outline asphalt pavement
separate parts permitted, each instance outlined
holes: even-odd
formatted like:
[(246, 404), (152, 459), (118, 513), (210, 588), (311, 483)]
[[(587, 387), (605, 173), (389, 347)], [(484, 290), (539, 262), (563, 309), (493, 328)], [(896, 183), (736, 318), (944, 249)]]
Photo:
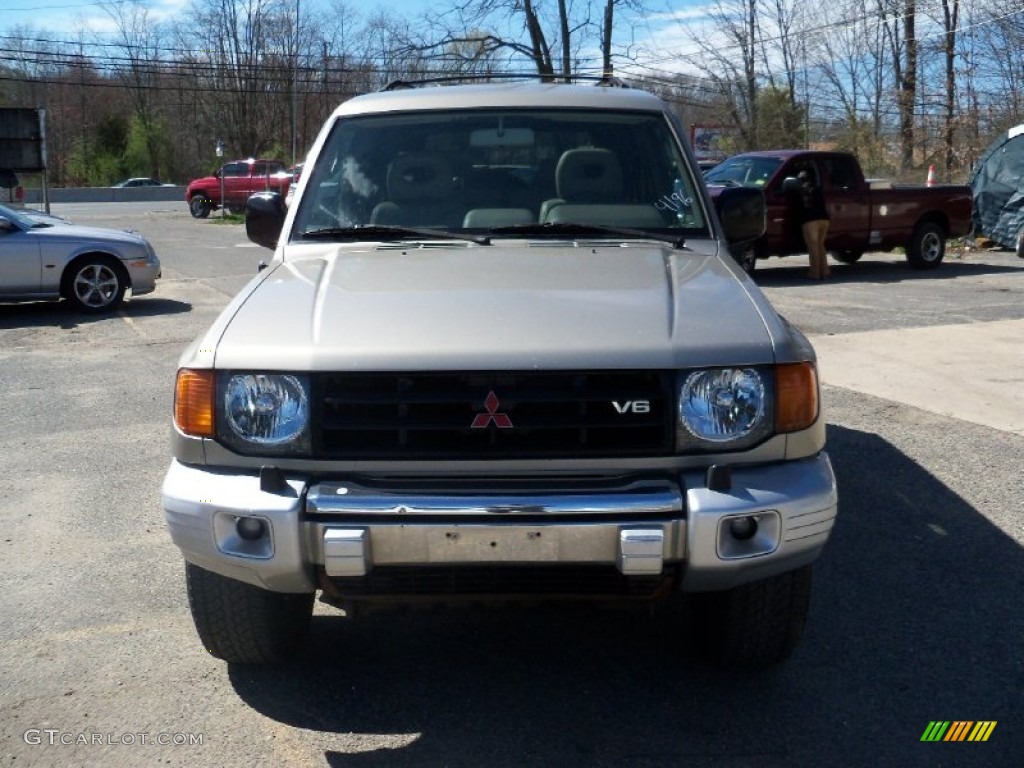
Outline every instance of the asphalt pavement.
[[(253, 275), (267, 252), (249, 245), (238, 225), (190, 219), (182, 203), (54, 206), (54, 211), (84, 223), (135, 228), (154, 241), (165, 268), (156, 293), (130, 301), (116, 315), (86, 319), (54, 304), (0, 305), (0, 684), (0, 753), (6, 766), (366, 767), (550, 768), (790, 768), (794, 766), (1018, 766), (1024, 750), (1024, 654), (1024, 472), (1024, 261), (1005, 251), (954, 253), (934, 272), (911, 271), (897, 254), (869, 254), (857, 265), (834, 265), (831, 281), (808, 282), (806, 257), (775, 259), (759, 264), (756, 280), (780, 311), (811, 338), (819, 353), (829, 446), (841, 492), (836, 530), (816, 568), (811, 614), (801, 645), (786, 665), (758, 674), (709, 668), (687, 650), (676, 618), (659, 612), (552, 607), (465, 608), (349, 616), (318, 603), (307, 653), (294, 664), (268, 670), (225, 665), (202, 651), (187, 610), (181, 560), (164, 527), (158, 491), (169, 460), (170, 393), (179, 353)], [(933, 721), (995, 722), (984, 743), (923, 742), (921, 738)]]

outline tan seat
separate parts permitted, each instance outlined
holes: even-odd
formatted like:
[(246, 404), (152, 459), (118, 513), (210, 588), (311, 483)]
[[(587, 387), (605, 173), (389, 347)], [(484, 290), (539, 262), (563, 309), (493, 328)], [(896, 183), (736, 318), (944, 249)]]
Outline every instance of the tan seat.
[(533, 223), (535, 219), (531, 211), (524, 208), (477, 208), (467, 212), (463, 222), (463, 228), (491, 228)]
[(434, 152), (408, 152), (397, 155), (389, 166), (386, 180), (388, 200), (377, 205), (371, 213), (370, 223), (386, 225), (438, 227), (456, 227), (462, 224), (463, 210), (455, 197), (456, 185), (451, 165), (442, 154)]
[(611, 204), (623, 202), (624, 185), (621, 165), (615, 153), (607, 149), (592, 147), (582, 147), (563, 152), (555, 169), (556, 187), (558, 197), (544, 202), (540, 210), (540, 221), (549, 222), (552, 209), (567, 203), (578, 204)]

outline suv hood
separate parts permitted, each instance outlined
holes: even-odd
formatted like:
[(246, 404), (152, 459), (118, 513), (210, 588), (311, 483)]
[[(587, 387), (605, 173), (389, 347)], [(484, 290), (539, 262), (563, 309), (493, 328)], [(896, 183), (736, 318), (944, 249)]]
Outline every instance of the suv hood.
[(359, 246), (288, 245), (285, 261), (277, 261), (230, 306), (212, 332), (221, 331), (214, 362), (217, 368), (301, 370), (493, 370), (632, 368), (670, 368), (698, 365), (770, 363), (774, 360), (771, 334), (766, 326), (764, 298), (749, 279), (715, 255), (674, 250), (663, 244), (610, 242), (543, 244), (498, 241), (494, 246), (442, 243)]

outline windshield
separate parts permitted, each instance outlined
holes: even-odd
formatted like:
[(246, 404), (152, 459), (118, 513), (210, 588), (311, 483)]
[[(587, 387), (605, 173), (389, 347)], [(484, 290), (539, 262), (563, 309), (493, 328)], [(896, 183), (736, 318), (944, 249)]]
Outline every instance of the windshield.
[(770, 157), (738, 157), (729, 158), (705, 173), (705, 181), (710, 184), (719, 184), (736, 186), (763, 187), (782, 163), (781, 159)]
[(38, 223), (20, 212), (4, 205), (0, 205), (0, 216), (17, 223), (23, 228), (30, 228), (34, 226)]
[(426, 229), (450, 233), (485, 234), (500, 230), (502, 236), (541, 236), (566, 231), (562, 224), (593, 226), (596, 238), (629, 229), (643, 235), (709, 236), (708, 227), (693, 176), (665, 117), (659, 113), (616, 112), (609, 110), (480, 110), (383, 114), (348, 118), (336, 124), (314, 166), (295, 218), (291, 238), (323, 237), (326, 232), (360, 227)]

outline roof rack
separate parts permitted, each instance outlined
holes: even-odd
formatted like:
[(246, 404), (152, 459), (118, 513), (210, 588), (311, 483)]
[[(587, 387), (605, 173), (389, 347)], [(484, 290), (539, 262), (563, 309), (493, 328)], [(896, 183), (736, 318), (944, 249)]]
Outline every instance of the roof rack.
[(584, 81), (603, 86), (625, 88), (631, 88), (626, 82), (611, 74), (572, 74), (568, 76), (557, 74), (542, 74), (534, 73), (471, 73), (444, 75), (413, 79), (395, 79), (384, 85), (380, 90), (387, 91), (410, 89), (423, 86), (499, 80), (538, 80), (551, 83), (573, 83)]

